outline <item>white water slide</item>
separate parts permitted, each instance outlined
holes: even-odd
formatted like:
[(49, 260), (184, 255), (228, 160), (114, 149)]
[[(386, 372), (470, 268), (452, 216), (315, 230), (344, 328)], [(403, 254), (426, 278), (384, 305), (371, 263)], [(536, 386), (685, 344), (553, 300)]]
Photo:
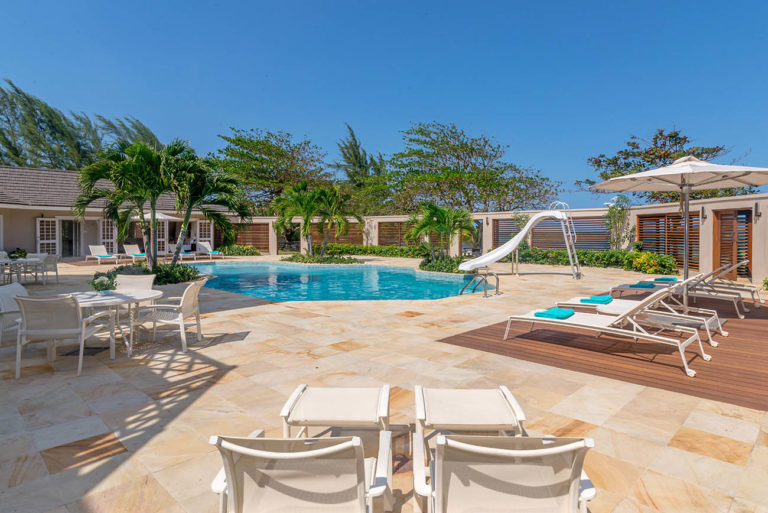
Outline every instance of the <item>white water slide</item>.
[[(581, 276), (580, 266), (575, 251), (575, 231), (568, 215), (565, 211), (551, 209), (534, 214), (520, 231), (511, 239), (499, 247), (475, 259), (461, 263), (458, 268), (463, 271), (468, 271), (483, 268), (502, 259), (516, 250), (521, 242), (525, 240), (530, 230), (543, 220), (552, 219), (560, 221), (562, 227), (565, 244), (571, 265), (574, 278), (578, 280)], [(558, 203), (550, 206), (552, 208), (563, 204)]]

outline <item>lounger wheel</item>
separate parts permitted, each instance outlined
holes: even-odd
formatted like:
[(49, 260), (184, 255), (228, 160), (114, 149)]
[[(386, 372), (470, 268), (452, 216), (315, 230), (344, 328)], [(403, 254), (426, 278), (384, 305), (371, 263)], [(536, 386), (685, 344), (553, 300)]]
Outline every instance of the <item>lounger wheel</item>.
[(708, 354), (703, 354), (702, 356), (705, 361), (710, 361), (712, 357)]
[(718, 347), (719, 345), (718, 341), (710, 340), (710, 342), (709, 342), (711, 347)]
[(696, 375), (696, 371), (689, 369), (688, 370), (687, 368), (686, 373), (689, 377), (694, 377)]

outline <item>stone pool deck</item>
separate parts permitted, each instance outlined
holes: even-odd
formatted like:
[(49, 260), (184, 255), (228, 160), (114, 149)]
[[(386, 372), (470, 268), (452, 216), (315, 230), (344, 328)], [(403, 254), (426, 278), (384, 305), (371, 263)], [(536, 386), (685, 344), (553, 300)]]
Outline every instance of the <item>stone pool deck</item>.
[[(76, 357), (62, 356), (49, 365), (43, 348), (25, 349), (22, 379), (13, 380), (14, 347), (0, 349), (0, 513), (217, 512), (216, 496), (207, 487), (220, 466), (219, 454), (206, 442), (211, 434), (245, 435), (256, 428), (265, 428), (268, 435), (280, 436), (279, 409), (298, 383), (332, 386), (370, 386), (392, 383), (392, 423), (405, 425), (413, 422), (413, 385), (477, 388), (507, 384), (527, 412), (529, 432), (593, 437), (596, 445), (584, 464), (599, 492), (590, 507), (592, 513), (720, 512), (768, 512), (768, 416), (766, 412), (566, 370), (438, 342), (442, 338), (496, 323), (510, 314), (551, 305), (555, 300), (602, 291), (615, 283), (635, 281), (642, 275), (613, 269), (584, 269), (584, 280), (573, 281), (565, 268), (521, 265), (521, 277), (503, 276), (500, 296), (484, 299), (476, 295), (428, 301), (346, 301), (270, 303), (235, 294), (204, 288), (201, 297), (205, 342), (191, 343), (189, 352), (181, 353), (177, 335), (170, 334), (154, 344), (143, 342), (131, 359), (121, 350), (113, 362), (104, 351), (86, 357), (82, 377), (75, 376)], [(59, 286), (29, 285), (34, 294), (82, 290), (96, 266), (62, 265)], [(410, 466), (402, 455), (396, 459), (395, 492), (400, 513), (414, 510)], [(415, 260), (365, 258), (386, 265), (417, 265)], [(399, 452), (405, 449), (405, 437), (399, 437)]]

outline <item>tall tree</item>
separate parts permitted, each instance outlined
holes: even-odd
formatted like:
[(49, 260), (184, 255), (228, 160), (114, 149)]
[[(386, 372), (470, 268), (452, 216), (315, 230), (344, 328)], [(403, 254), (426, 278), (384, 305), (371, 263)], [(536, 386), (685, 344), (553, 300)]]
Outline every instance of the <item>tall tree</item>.
[(337, 145), (341, 158), (329, 166), (344, 173), (348, 182), (354, 186), (360, 188), (365, 186), (372, 177), (380, 176), (384, 173), (385, 163), (383, 155), (380, 153), (375, 157), (371, 155), (363, 148), (354, 131), (350, 125), (346, 124), (348, 133), (347, 137), (338, 141)]
[[(418, 241), (427, 239), (429, 246), (431, 259), (444, 258), (453, 241), (457, 237), (472, 236), (476, 235), (477, 228), (470, 212), (466, 210), (439, 206), (429, 202), (420, 204), (418, 211), (412, 214), (407, 222), (409, 229), (406, 235), (409, 240)], [(434, 233), (438, 242), (438, 249), (436, 253), (432, 239)]]
[(320, 256), (324, 256), (331, 231), (335, 229), (337, 236), (346, 234), (348, 230), (350, 217), (355, 218), (361, 227), (365, 220), (359, 215), (353, 211), (350, 205), (351, 195), (341, 191), (338, 186), (333, 186), (317, 190), (318, 209), (317, 214), (320, 219), (321, 232), (323, 233), (323, 239)]
[(556, 196), (560, 185), (541, 175), (538, 170), (521, 168), (504, 160), (506, 148), (484, 135), (473, 137), (452, 123), (417, 123), (402, 133), (406, 148), (393, 156), (389, 163), (391, 168), (388, 176), (393, 188), (393, 201), (399, 211), (414, 211), (423, 201), (472, 211), (487, 211), (510, 210), (542, 207)]
[(283, 194), (274, 199), (273, 204), (273, 208), (278, 217), (275, 223), (276, 230), (284, 230), (286, 225), (292, 224), (294, 216), (301, 218), (301, 236), (307, 241), (307, 254), (313, 255), (313, 247), (311, 230), (312, 220), (319, 214), (320, 204), (317, 190), (310, 190), (308, 181), (303, 181), (288, 187), (284, 190)]
[(117, 140), (145, 143), (158, 148), (159, 142), (151, 130), (135, 118), (126, 118), (113, 120), (97, 115), (94, 122), (87, 114), (80, 112), (65, 113), (51, 106), (44, 101), (24, 91), (7, 79), (7, 88), (0, 87), (0, 165), (65, 169), (79, 169), (96, 161), (98, 152)]
[(326, 182), (331, 178), (325, 169), (323, 161), (325, 155), (320, 148), (307, 139), (295, 140), (291, 134), (282, 131), (274, 132), (263, 130), (244, 130), (232, 128), (232, 135), (218, 135), (228, 144), (218, 151), (220, 165), (225, 171), (238, 176), (244, 181), (248, 193), (259, 213), (268, 214), (275, 199), (294, 184), (304, 181), (310, 184)]
[(214, 160), (200, 157), (190, 149), (175, 155), (168, 155), (164, 164), (171, 178), (171, 189), (175, 194), (177, 211), (184, 216), (176, 244), (176, 248), (172, 261), (172, 265), (176, 264), (183, 246), (193, 210), (198, 209), (205, 218), (213, 222), (216, 229), (222, 233), (225, 244), (234, 241), (234, 227), (228, 215), (236, 214), (242, 221), (252, 216), (251, 204), (247, 199), (239, 179), (218, 169)]
[[(640, 172), (672, 164), (677, 159), (690, 154), (704, 161), (713, 160), (726, 154), (728, 150), (723, 146), (694, 146), (690, 138), (678, 130), (657, 129), (649, 141), (634, 135), (625, 143), (626, 147), (609, 157), (604, 154), (589, 158), (588, 162), (598, 174), (600, 180), (587, 179), (575, 182), (577, 186), (586, 187), (611, 178)], [(691, 199), (697, 199), (748, 194), (756, 192), (754, 187), (691, 191)], [(680, 194), (676, 192), (633, 192), (636, 197), (652, 202), (675, 202), (680, 200)]]

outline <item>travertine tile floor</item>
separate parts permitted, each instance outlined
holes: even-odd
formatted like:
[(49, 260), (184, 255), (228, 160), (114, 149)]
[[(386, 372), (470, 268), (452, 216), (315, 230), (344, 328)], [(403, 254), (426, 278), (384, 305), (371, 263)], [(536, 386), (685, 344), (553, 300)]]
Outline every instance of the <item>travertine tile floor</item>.
[[(216, 498), (207, 488), (221, 463), (207, 440), (211, 434), (244, 435), (260, 426), (273, 436), (280, 436), (278, 411), (297, 383), (337, 386), (392, 384), (392, 422), (409, 425), (413, 415), (412, 385), (463, 387), (509, 385), (527, 412), (529, 432), (593, 437), (596, 444), (585, 464), (598, 490), (591, 512), (639, 513), (668, 512), (768, 512), (768, 417), (767, 413), (438, 343), (437, 339), (502, 320), (507, 314), (549, 305), (557, 298), (604, 290), (610, 284), (639, 278), (621, 270), (585, 269), (585, 278), (575, 283), (562, 268), (522, 266), (522, 277), (503, 277), (503, 295), (485, 299), (475, 295), (432, 301), (297, 302), (271, 303), (205, 288), (201, 298), (205, 342), (192, 344), (189, 353), (181, 354), (177, 335), (170, 334), (155, 344), (143, 343), (132, 359), (121, 352), (113, 362), (104, 351), (86, 358), (82, 377), (75, 376), (76, 357), (62, 356), (49, 365), (42, 348), (25, 349), (23, 378), (13, 380), (13, 347), (0, 351), (0, 513), (216, 512)], [(56, 287), (29, 286), (34, 293), (85, 289), (85, 280), (96, 267), (63, 265), (61, 283)], [(412, 512), (410, 465), (401, 453), (396, 460), (397, 511)], [(380, 264), (413, 265), (413, 261), (377, 260)], [(399, 453), (407, 449), (407, 436), (398, 437)]]

